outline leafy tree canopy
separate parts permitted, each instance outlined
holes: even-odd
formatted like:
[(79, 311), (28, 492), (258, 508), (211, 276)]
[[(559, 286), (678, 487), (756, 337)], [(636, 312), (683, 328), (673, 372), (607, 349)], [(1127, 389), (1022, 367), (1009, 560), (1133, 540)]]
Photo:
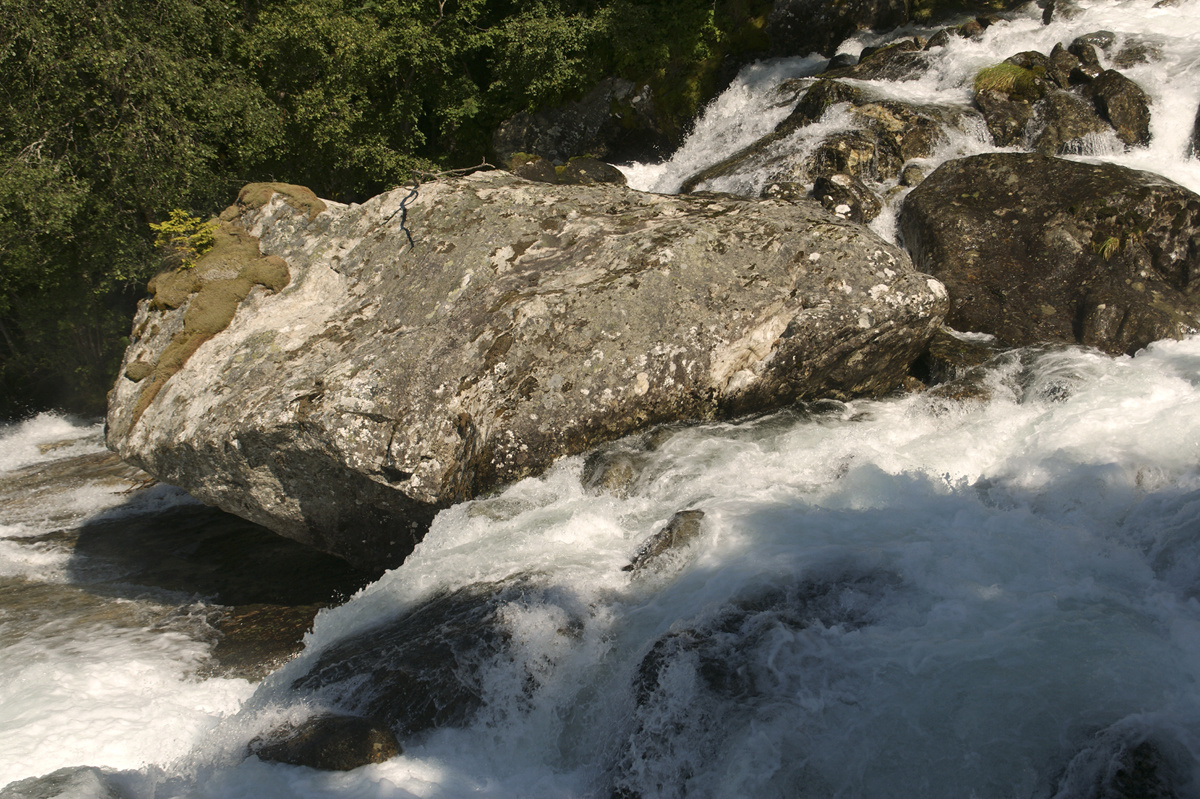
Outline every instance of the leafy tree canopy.
[(607, 74), (649, 83), (678, 121), (689, 119), (713, 88), (713, 74), (731, 49), (751, 49), (744, 31), (761, 27), (770, 0), (234, 0), (0, 0), (0, 194), (0, 417), (47, 405), (98, 413), (124, 347), (132, 305), (160, 264), (151, 227), (177, 209), (207, 216), (217, 211), (245, 183), (270, 179), (302, 184), (331, 199), (358, 200), (407, 181), (415, 168), (477, 164), (487, 154), (492, 130), (518, 110), (534, 110), (580, 96)]

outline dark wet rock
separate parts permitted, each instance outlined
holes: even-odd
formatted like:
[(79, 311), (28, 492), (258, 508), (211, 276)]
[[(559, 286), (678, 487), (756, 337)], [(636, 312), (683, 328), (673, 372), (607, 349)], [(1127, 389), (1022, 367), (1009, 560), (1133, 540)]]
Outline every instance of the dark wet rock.
[(1048, 341), (1079, 342), (1112, 353), (1131, 353), (1157, 339), (1182, 337), (1200, 326), (1200, 296), (1195, 293), (1195, 276), (1200, 268), (1200, 197), (1163, 177), (1118, 166), (1084, 164), (1033, 154), (994, 153), (947, 162), (907, 196), (900, 217), (901, 233), (917, 264), (946, 282), (953, 306), (945, 322), (956, 329), (994, 334), (1008, 346)]
[(1052, 50), (1047, 63), (1047, 75), (1059, 88), (1064, 89), (1070, 88), (1073, 84), (1071, 76), (1073, 72), (1081, 66), (1081, 62), (1078, 57), (1070, 53), (1061, 43), (1057, 43)]
[(829, 69), (825, 74), (832, 78), (852, 78), (860, 80), (875, 80), (898, 81), (915, 80), (928, 71), (930, 64), (929, 57), (923, 53), (925, 42), (914, 39), (906, 39), (877, 48), (864, 50), (856, 64), (838, 69)]
[(914, 364), (912, 373), (927, 385), (937, 385), (960, 379), (975, 367), (980, 366), (1003, 350), (993, 341), (984, 340), (977, 336), (969, 337), (943, 327), (931, 340), (927, 350)]
[(1087, 46), (1102, 51), (1108, 51), (1116, 41), (1117, 38), (1115, 32), (1104, 30), (1099, 30), (1077, 36), (1071, 43), (1071, 47), (1081, 48)]
[(1189, 150), (1189, 155), (1194, 158), (1200, 157), (1200, 109), (1198, 109), (1191, 136), (1188, 144)]
[(705, 515), (701, 510), (685, 510), (675, 514), (663, 528), (655, 533), (640, 546), (631, 563), (623, 568), (624, 571), (639, 571), (649, 567), (654, 568), (663, 563), (669, 555), (676, 553), (698, 537), (702, 530), (702, 520)]
[(1072, 42), (1067, 48), (1069, 52), (1079, 58), (1083, 66), (1090, 67), (1101, 68), (1099, 57), (1096, 46), (1084, 37), (1079, 37)]
[(858, 58), (852, 54), (848, 53), (838, 53), (832, 57), (826, 67), (826, 71), (833, 71), (853, 66), (858, 63)]
[(1059, 781), (1055, 799), (1175, 799), (1192, 794), (1181, 788), (1190, 782), (1186, 768), (1180, 768), (1169, 756), (1168, 746), (1132, 729), (1126, 730), (1115, 725), (1099, 733), (1093, 742), (1073, 758)]
[(994, 143), (1001, 147), (1013, 146), (1021, 141), (1027, 127), (1033, 116), (1033, 105), (1028, 101), (1012, 99), (1007, 93), (990, 89), (976, 92), (975, 104), (981, 110)]
[(851, 175), (836, 173), (827, 177), (818, 177), (814, 184), (813, 195), (824, 207), (839, 216), (861, 223), (866, 223), (877, 217), (882, 210), (882, 201), (862, 181)]
[(332, 702), (339, 711), (382, 721), (402, 738), (435, 727), (465, 725), (482, 704), (482, 679), (476, 667), (479, 661), (497, 656), (507, 644), (508, 636), (495, 619), (506, 587), (499, 585), (477, 585), (433, 597), (396, 620), (325, 648), (306, 674), (293, 682), (292, 690), (302, 695), (320, 691), (323, 701)]
[(776, 713), (800, 690), (799, 682), (810, 678), (806, 670), (779, 671), (777, 661), (815, 647), (814, 638), (831, 628), (860, 629), (874, 622), (903, 588), (897, 576), (881, 570), (850, 568), (838, 569), (785, 586), (773, 586), (735, 600), (706, 617), (677, 625), (651, 644), (632, 678), (633, 707), (630, 717), (630, 731), (610, 771), (613, 796), (681, 796), (691, 775), (723, 756), (727, 740), (739, 740), (761, 707), (772, 707)]
[(920, 184), (926, 176), (926, 169), (920, 165), (916, 164), (908, 164), (903, 168), (900, 178), (900, 185), (907, 187), (914, 187)]
[(510, 160), (510, 171), (520, 177), (530, 180), (547, 183), (559, 183), (558, 174), (552, 162), (543, 157), (530, 155), (522, 153), (516, 153)]
[[(577, 627), (581, 612), (568, 597), (518, 578), (506, 582), (476, 584), (433, 596), (393, 620), (333, 644), (322, 651), (307, 673), (293, 681), (291, 688), (298, 699), (315, 694), (338, 711), (384, 723), (401, 739), (437, 727), (466, 726), (484, 704), (483, 672), (507, 657), (511, 634), (501, 618), (506, 606), (560, 606)], [(522, 681), (528, 691), (536, 689), (537, 677), (529, 675)]]
[(1110, 132), (1110, 126), (1099, 117), (1091, 103), (1071, 92), (1056, 89), (1036, 104), (1027, 132), (1033, 132), (1028, 137), (1033, 148), (1046, 155), (1054, 155), (1085, 152), (1089, 138)]
[(286, 605), (260, 603), (223, 607), (217, 610), (210, 622), (218, 634), (211, 650), (213, 663), (200, 671), (202, 676), (232, 677), (256, 681), (264, 678), (302, 651), (304, 635), (311, 630), (316, 614), (330, 604)]
[(1126, 39), (1118, 50), (1112, 57), (1113, 66), (1120, 69), (1127, 69), (1142, 64), (1160, 61), (1163, 57), (1162, 48), (1158, 42), (1138, 37), (1131, 37)]
[(590, 185), (598, 183), (620, 185), (626, 185), (627, 181), (623, 173), (617, 168), (609, 164), (590, 157), (576, 157), (569, 160), (567, 164), (558, 170), (558, 182), (565, 185)]
[(1150, 140), (1150, 98), (1138, 85), (1115, 70), (1106, 70), (1084, 88), (1085, 95), (1091, 100), (1099, 114), (1112, 125), (1119, 139), (1127, 145), (1146, 146)]
[(932, 35), (928, 40), (925, 47), (926, 50), (930, 50), (948, 45), (951, 40), (951, 33), (949, 29), (943, 28)]
[(630, 160), (650, 160), (668, 150), (674, 142), (657, 119), (661, 114), (649, 89), (620, 78), (606, 78), (579, 100), (533, 113), (521, 112), (499, 126), (493, 136), (493, 148), (501, 164), (507, 163), (514, 154), (526, 153), (543, 157), (556, 164), (565, 164), (569, 158), (586, 154), (619, 162)]
[[(427, 183), (398, 215), (405, 188), (356, 206), (331, 205), (314, 219), (280, 200), (243, 211), (239, 222), (256, 233), (264, 250), (289, 262), (292, 278), (285, 291), (253, 293), (225, 328), (188, 359), (148, 403), (139, 384), (122, 379), (111, 394), (108, 440), (128, 460), (203, 500), (372, 571), (394, 566), (408, 554), (441, 508), (546, 469), (553, 462), (662, 423), (727, 418), (779, 407), (806, 397), (887, 393), (900, 382), (939, 320), (945, 302), (940, 284), (912, 271), (905, 254), (863, 228), (831, 215), (813, 201), (783, 202), (655, 195), (613, 186), (561, 186), (530, 182), (501, 171)], [(187, 310), (159, 308), (148, 302), (141, 306), (127, 360), (153, 361), (166, 352)]]
[(92, 767), (80, 766), (63, 768), (44, 776), (15, 781), (0, 789), (0, 799), (128, 799), (129, 795), (114, 782), (112, 772)]
[(606, 493), (621, 497), (627, 497), (645, 465), (646, 455), (644, 451), (636, 451), (626, 447), (613, 446), (598, 449), (588, 455), (584, 463), (581, 475), (581, 484), (587, 490), (596, 493)]
[(352, 716), (319, 715), (294, 726), (289, 725), (249, 742), (249, 753), (264, 761), (277, 762), (323, 770), (347, 771), (373, 763), (381, 763), (402, 753), (394, 734), (388, 727), (364, 718)]

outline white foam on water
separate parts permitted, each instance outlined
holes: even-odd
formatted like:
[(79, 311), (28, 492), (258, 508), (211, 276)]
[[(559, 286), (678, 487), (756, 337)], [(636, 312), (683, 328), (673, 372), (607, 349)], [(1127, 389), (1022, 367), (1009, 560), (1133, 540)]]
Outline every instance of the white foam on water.
[[(166, 764), (187, 754), (224, 715), (235, 712), (253, 689), (245, 680), (223, 679), (198, 680), (192, 673), (207, 655), (207, 647), (179, 634), (98, 624), (89, 628), (73, 627), (57, 630), (49, 620), (41, 629), (14, 642), (6, 642), (0, 660), (0, 785), (70, 766), (85, 765), (115, 769), (139, 769), (154, 764)], [(0, 641), (4, 638), (5, 620), (0, 616)]]
[[(1200, 604), (1200, 560), (1200, 339), (1155, 344), (1135, 357), (1113, 359), (1078, 347), (1016, 353), (1001, 359), (991, 372), (992, 400), (958, 402), (918, 396), (831, 406), (815, 417), (783, 413), (748, 422), (682, 429), (654, 453), (629, 499), (595, 495), (579, 488), (580, 460), (565, 460), (543, 477), (443, 512), (409, 561), (339, 608), (321, 612), (305, 654), (264, 683), (248, 708), (289, 702), (286, 688), (325, 646), (393, 617), (436, 592), (523, 574), (559, 592), (557, 600), (507, 606), (501, 616), (513, 640), (513, 657), (487, 666), (486, 705), (470, 728), (433, 731), (406, 743), (404, 756), (337, 777), (250, 761), (208, 774), (179, 795), (225, 796), (252, 782), (257, 796), (411, 795), (424, 797), (605, 796), (614, 762), (635, 765), (622, 773), (648, 796), (778, 795), (806, 786), (820, 795), (964, 797), (1049, 796), (1066, 763), (1111, 725), (1154, 733), (1167, 751), (1200, 754)], [(678, 666), (649, 705), (637, 706), (632, 689), (643, 659), (662, 635), (699, 628), (741, 597), (847, 574), (864, 577), (841, 601), (861, 604), (870, 624), (775, 625), (767, 639), (731, 649), (755, 675), (755, 691), (734, 701), (707, 692), (690, 667)], [(644, 538), (687, 507), (705, 510), (702, 537), (672, 571), (635, 578), (622, 570)], [(645, 736), (657, 724), (670, 743)], [(582, 614), (581, 627), (569, 633), (571, 614)]]
[(103, 424), (82, 422), (62, 414), (46, 412), (24, 421), (0, 424), (0, 472), (12, 471), (33, 464), (59, 459), (64, 457), (103, 451)]

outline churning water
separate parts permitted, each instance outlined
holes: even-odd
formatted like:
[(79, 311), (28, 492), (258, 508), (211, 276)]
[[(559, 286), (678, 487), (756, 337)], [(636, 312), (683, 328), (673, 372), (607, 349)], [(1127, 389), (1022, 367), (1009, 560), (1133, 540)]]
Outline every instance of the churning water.
[[(338, 607), (320, 612), (302, 654), (261, 682), (201, 676), (208, 643), (187, 624), (189, 598), (106, 599), (88, 594), (86, 572), (46, 543), (46, 535), (95, 517), (154, 512), (190, 501), (162, 485), (122, 496), (123, 484), (91, 481), (33, 492), (0, 508), (0, 595), (44, 589), (54, 602), (0, 603), (0, 785), (75, 764), (109, 769), (111, 784), (132, 797), (766, 797), (1091, 798), (1106, 774), (1140, 750), (1179, 796), (1200, 796), (1200, 338), (1155, 344), (1133, 357), (1110, 358), (1082, 348), (1035, 348), (1001, 354), (988, 365), (977, 396), (964, 400), (919, 394), (867, 401), (815, 403), (744, 421), (664, 430), (610, 447), (637, 475), (625, 493), (585, 489), (583, 458), (564, 459), (543, 476), (444, 511), (408, 561)], [(456, 653), (477, 700), (466, 724), (416, 733), (394, 759), (342, 774), (247, 759), (247, 742), (280, 722), (355, 703), (345, 683), (300, 694), (291, 687), (340, 641), (372, 631), (428, 601), (481, 584), (497, 585), (492, 617), (504, 643)], [(1200, 94), (1200, 2), (1156, 8), (1141, 1), (1081, 4), (1078, 16), (1042, 26), (1037, 13), (989, 28), (982, 41), (954, 40), (950, 64), (895, 91), (967, 103), (973, 71), (1010, 55), (1103, 28), (1154, 42), (1162, 58), (1126, 71), (1154, 97), (1154, 142), (1148, 151), (1104, 156), (1200, 188), (1200, 167), (1184, 154)], [(774, 81), (813, 70), (812, 60), (754, 66), (701, 120), (695, 137), (665, 166), (629, 168), (644, 187), (666, 188), (771, 128)], [(60, 456), (100, 451), (98, 429), (45, 416), (0, 430), (0, 482)], [(685, 509), (703, 511), (698, 537), (648, 569), (624, 571), (644, 541)], [(948, 145), (946, 156), (985, 149), (967, 139)]]

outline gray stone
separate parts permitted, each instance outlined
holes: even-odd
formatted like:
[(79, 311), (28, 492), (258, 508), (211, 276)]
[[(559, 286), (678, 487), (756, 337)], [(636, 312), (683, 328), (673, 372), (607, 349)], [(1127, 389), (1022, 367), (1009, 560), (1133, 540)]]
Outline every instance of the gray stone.
[(994, 153), (946, 162), (907, 196), (899, 219), (903, 238), (917, 265), (944, 280), (952, 300), (946, 323), (959, 330), (990, 333), (1009, 346), (1052, 341), (1087, 344), (1111, 353), (1132, 353), (1152, 341), (1168, 337), (1179, 338), (1200, 328), (1200, 298), (1194, 292), (1195, 277), (1200, 271), (1200, 196), (1160, 176), (1113, 165), (1084, 164), (1035, 154)]
[(108, 443), (128, 461), (208, 502), (367, 569), (380, 570), (403, 561), (440, 508), (543, 470), (559, 457), (579, 453), (661, 422), (716, 419), (775, 408), (808, 397), (882, 394), (897, 386), (939, 322), (947, 304), (941, 284), (913, 271), (906, 255), (861, 227), (839, 219), (812, 202), (743, 201), (725, 196), (668, 198), (612, 186), (555, 186), (493, 172), (424, 184), (415, 200), (403, 188), (355, 206), (298, 207), (283, 195), (229, 211), (268, 257), (287, 262), (290, 281), (278, 291), (253, 286), (222, 327), (180, 359), (172, 341), (184, 334), (195, 296), (179, 291), (174, 308), (148, 299), (139, 308), (125, 362), (155, 363), (167, 352), (180, 361), (156, 389), (121, 377), (110, 396)]

